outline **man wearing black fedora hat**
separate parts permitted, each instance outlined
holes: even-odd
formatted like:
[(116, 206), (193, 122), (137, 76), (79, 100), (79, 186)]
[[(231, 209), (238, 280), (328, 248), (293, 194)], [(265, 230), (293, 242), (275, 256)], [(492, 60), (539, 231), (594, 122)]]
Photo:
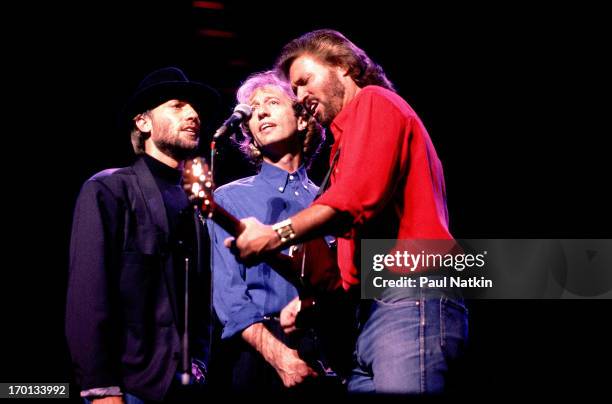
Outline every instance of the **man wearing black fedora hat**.
[[(184, 382), (191, 384), (190, 394), (205, 381), (210, 349), (211, 308), (210, 297), (210, 273), (206, 259), (208, 244), (207, 233), (198, 217), (194, 215), (181, 186), (183, 161), (197, 149), (202, 120), (210, 118), (218, 107), (218, 93), (206, 85), (189, 80), (179, 68), (167, 67), (151, 73), (140, 83), (123, 112), (123, 127), (130, 130), (132, 143), (138, 159), (132, 166), (102, 171), (86, 181), (81, 190), (75, 208), (70, 250), (70, 266), (66, 318), (66, 336), (81, 394), (87, 401), (142, 403), (150, 401), (177, 402), (184, 391), (177, 379), (178, 372), (185, 369)], [(186, 355), (182, 341), (185, 329), (185, 271), (188, 267), (189, 306), (188, 331), (190, 352)]]

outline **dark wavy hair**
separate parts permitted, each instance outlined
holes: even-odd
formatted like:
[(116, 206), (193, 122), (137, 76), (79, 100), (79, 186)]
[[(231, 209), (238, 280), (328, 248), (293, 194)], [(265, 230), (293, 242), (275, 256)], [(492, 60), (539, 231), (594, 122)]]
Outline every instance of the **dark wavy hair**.
[[(325, 131), (321, 125), (298, 103), (295, 95), (291, 90), (290, 85), (284, 80), (278, 76), (277, 72), (271, 70), (250, 75), (242, 84), (238, 90), (236, 95), (238, 103), (244, 103), (248, 104), (250, 98), (255, 92), (259, 88), (270, 86), (278, 87), (291, 99), (296, 119), (301, 116), (307, 120), (307, 126), (305, 130), (298, 132), (298, 136), (302, 139), (302, 155), (304, 166), (308, 168), (320, 150), (325, 139)], [(253, 142), (253, 136), (247, 124), (243, 123), (241, 126), (241, 131), (243, 135), (242, 139), (234, 139), (243, 153), (256, 167), (260, 166), (263, 159), (262, 153)]]
[(274, 66), (284, 78), (289, 78), (289, 70), (294, 60), (302, 55), (307, 54), (316, 57), (321, 61), (332, 66), (340, 66), (348, 68), (349, 74), (359, 87), (364, 87), (368, 85), (377, 85), (396, 92), (392, 83), (386, 76), (381, 66), (373, 62), (362, 49), (358, 47), (339, 32), (331, 29), (321, 29), (304, 34), (288, 43), (283, 48)]

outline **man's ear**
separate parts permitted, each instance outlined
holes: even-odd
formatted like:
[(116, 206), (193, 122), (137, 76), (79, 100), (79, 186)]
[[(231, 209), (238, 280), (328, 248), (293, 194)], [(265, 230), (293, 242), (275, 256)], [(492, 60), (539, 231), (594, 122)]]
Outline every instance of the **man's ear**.
[(140, 113), (142, 114), (139, 114), (134, 118), (134, 122), (137, 128), (142, 132), (143, 132), (147, 133), (151, 131), (152, 127), (152, 123), (150, 117), (145, 113)]
[(305, 117), (301, 116), (298, 116), (297, 121), (297, 129), (298, 131), (302, 131), (306, 129), (308, 125), (308, 121)]
[(336, 68), (341, 77), (345, 77), (350, 75), (350, 71), (351, 69), (347, 66), (336, 66)]

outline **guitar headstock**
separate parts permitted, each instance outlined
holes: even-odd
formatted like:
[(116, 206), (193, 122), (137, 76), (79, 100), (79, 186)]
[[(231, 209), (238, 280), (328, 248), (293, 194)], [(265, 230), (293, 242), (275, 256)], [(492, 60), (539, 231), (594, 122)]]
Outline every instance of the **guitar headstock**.
[(201, 156), (185, 161), (183, 173), (183, 187), (186, 192), (190, 202), (199, 207), (205, 213), (207, 214), (212, 205), (214, 185), (211, 171), (206, 159)]

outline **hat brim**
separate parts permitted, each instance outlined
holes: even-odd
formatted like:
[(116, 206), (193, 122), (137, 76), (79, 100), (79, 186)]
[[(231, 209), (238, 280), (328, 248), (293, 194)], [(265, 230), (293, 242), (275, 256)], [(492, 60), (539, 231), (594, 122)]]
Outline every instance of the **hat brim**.
[(134, 94), (129, 100), (122, 114), (122, 121), (126, 124), (130, 124), (134, 117), (138, 114), (154, 108), (172, 99), (178, 99), (190, 102), (199, 114), (201, 119), (211, 120), (216, 118), (220, 108), (220, 97), (217, 91), (210, 87), (202, 83), (196, 82), (162, 82), (146, 88)]

